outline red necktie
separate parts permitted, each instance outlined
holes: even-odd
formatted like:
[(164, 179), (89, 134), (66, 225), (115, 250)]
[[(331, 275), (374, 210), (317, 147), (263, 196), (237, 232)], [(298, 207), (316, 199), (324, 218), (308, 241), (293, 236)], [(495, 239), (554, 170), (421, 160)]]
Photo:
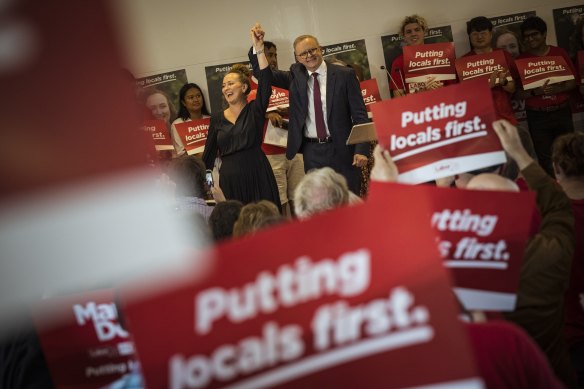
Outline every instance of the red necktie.
[(318, 75), (320, 75), (316, 72), (312, 74), (314, 80), (313, 85), (313, 94), (314, 104), (315, 118), (315, 122), (317, 133), (317, 137), (320, 139), (324, 139), (327, 137), (322, 104), (321, 99), (320, 86), (318, 80)]

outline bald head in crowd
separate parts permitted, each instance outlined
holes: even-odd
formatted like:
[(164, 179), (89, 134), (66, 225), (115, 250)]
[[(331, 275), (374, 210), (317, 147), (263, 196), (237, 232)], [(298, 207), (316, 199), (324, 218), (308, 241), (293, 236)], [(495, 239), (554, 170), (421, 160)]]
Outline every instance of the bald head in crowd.
[(294, 206), (297, 217), (301, 219), (307, 218), (314, 214), (326, 211), (349, 203), (350, 195), (346, 179), (329, 167), (313, 170), (304, 176), (297, 187), (294, 193)]
[(482, 173), (471, 178), (466, 186), (466, 189), (475, 190), (489, 190), (500, 191), (519, 192), (519, 188), (517, 184), (509, 179), (493, 173)]

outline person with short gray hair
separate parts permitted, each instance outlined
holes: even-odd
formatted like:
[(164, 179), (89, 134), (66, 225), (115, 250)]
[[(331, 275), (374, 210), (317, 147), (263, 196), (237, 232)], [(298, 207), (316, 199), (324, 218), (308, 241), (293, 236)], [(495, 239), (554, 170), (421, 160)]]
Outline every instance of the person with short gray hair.
[(297, 187), (294, 193), (294, 204), (296, 216), (301, 219), (307, 218), (317, 213), (323, 212), (349, 203), (350, 194), (345, 177), (338, 173), (328, 166), (323, 168), (313, 170), (306, 174)]

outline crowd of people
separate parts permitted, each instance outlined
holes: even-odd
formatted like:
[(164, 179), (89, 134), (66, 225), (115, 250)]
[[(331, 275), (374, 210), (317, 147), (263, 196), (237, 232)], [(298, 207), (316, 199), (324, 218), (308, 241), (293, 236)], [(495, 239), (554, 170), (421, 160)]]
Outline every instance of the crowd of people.
[[(295, 39), (293, 46), (297, 62), (286, 71), (278, 69), (276, 45), (264, 40), (265, 31), (257, 23), (251, 30), (252, 46), (248, 54), (258, 86), (255, 100), (245, 97), (251, 90), (249, 68), (235, 65), (223, 80), (224, 111), (213, 114), (202, 163), (197, 156), (185, 156), (179, 141), (174, 140), (178, 157), (170, 166), (177, 184), (177, 209), (191, 209), (208, 221), (210, 235), (215, 242), (246, 235), (293, 218), (304, 219), (331, 209), (360, 202), (360, 173), (372, 153), (375, 163), (371, 171), (372, 191), (377, 183), (396, 181), (398, 173), (389, 153), (379, 146), (371, 153), (369, 142), (349, 147), (345, 142), (353, 125), (368, 122), (356, 75), (351, 67), (324, 62), (318, 38), (304, 34)], [(448, 177), (429, 184), (479, 190), (535, 190), (541, 219), (538, 230), (529, 240), (522, 270), (516, 310), (505, 315), (505, 319), (521, 327), (488, 323), (469, 327), (473, 346), (483, 356), (479, 364), (489, 387), (582, 387), (584, 376), (584, 275), (582, 244), (573, 237), (584, 237), (584, 134), (574, 131), (568, 99), (578, 84), (574, 79), (526, 90), (522, 87), (514, 59), (562, 55), (576, 76), (576, 69), (565, 51), (546, 42), (547, 26), (540, 17), (529, 17), (520, 25), (521, 39), (513, 32), (503, 28), (495, 31), (488, 17), (475, 17), (466, 24), (471, 49), (464, 58), (503, 50), (508, 67), (492, 72), (489, 81), (498, 121), (493, 125), (510, 159), (507, 164)], [(492, 367), (499, 356), (483, 357), (494, 351), (491, 344), (480, 339), (481, 330), (495, 338), (513, 337), (533, 354), (505, 369), (505, 373)], [(403, 55), (396, 58), (392, 64), (390, 88), (394, 98), (444, 87), (457, 81), (441, 81), (429, 76), (423, 82), (407, 83), (404, 79)], [(208, 115), (200, 88), (188, 83), (181, 91), (178, 121)], [(405, 45), (423, 45), (428, 25), (423, 16), (411, 15), (403, 19), (400, 29)], [(288, 130), (287, 148), (263, 144), (266, 121)], [(289, 109), (266, 112), (271, 86), (289, 90)], [(204, 179), (205, 167), (212, 170), (217, 156), (221, 161), (219, 187), (209, 189)], [(526, 100), (527, 126), (518, 123), (511, 102), (513, 98)], [(177, 172), (182, 170), (196, 179), (202, 190), (184, 190)], [(216, 196), (216, 206), (204, 205), (205, 195), (212, 189)], [(188, 173), (183, 169), (187, 164), (192, 171)]]
[[(180, 90), (179, 101), (175, 103), (161, 90), (153, 90), (144, 96), (144, 103), (154, 117), (164, 120), (170, 131), (175, 151), (165, 174), (166, 185), (172, 186), (175, 212), (190, 215), (208, 226), (209, 239), (215, 243), (250, 234), (296, 218), (302, 220), (338, 207), (369, 201), (360, 197), (361, 171), (372, 154), (375, 161), (371, 174), (370, 195), (374, 195), (376, 185), (397, 181), (399, 172), (388, 151), (378, 145), (372, 151), (369, 143), (346, 145), (352, 126), (369, 121), (355, 72), (352, 67), (325, 63), (318, 39), (311, 35), (301, 35), (294, 40), (293, 47), (297, 62), (287, 70), (279, 70), (276, 45), (264, 40), (265, 30), (258, 23), (249, 30), (252, 46), (248, 53), (253, 72), (243, 65), (235, 65), (223, 78), (224, 111), (209, 113), (202, 90), (197, 84), (187, 83)], [(516, 309), (497, 320), (466, 325), (481, 376), (489, 387), (529, 388), (584, 387), (584, 223), (584, 134), (574, 130), (568, 99), (578, 82), (566, 81), (523, 90), (513, 59), (562, 55), (576, 75), (576, 69), (564, 50), (546, 43), (547, 26), (541, 18), (529, 17), (521, 25), (521, 39), (512, 31), (500, 29), (495, 33), (489, 18), (477, 17), (466, 23), (471, 49), (465, 56), (474, 56), (505, 49), (508, 68), (493, 72), (489, 80), (498, 119), (493, 126), (510, 160), (510, 164), (459, 175), (429, 184), (479, 190), (535, 191), (540, 220), (526, 247), (520, 279)], [(211, 122), (203, 155), (188, 155), (176, 129), (176, 124), (209, 117)], [(398, 75), (390, 85), (394, 98), (446, 87), (455, 81), (442, 82), (431, 77), (422, 82), (408, 84), (403, 80), (404, 64), (401, 55), (392, 64), (391, 74)], [(429, 24), (420, 15), (410, 15), (403, 20), (400, 30), (406, 45), (422, 45)], [(287, 148), (264, 144), (266, 121), (288, 131)], [(273, 85), (289, 91), (289, 109), (266, 112)], [(511, 105), (512, 97), (526, 100), (528, 128), (519, 126)], [(220, 179), (213, 184), (207, 181), (207, 173), (218, 166)], [(258, 82), (255, 99), (250, 99), (252, 72)]]
[[(310, 35), (300, 35), (292, 44), (297, 61), (286, 71), (278, 69), (276, 45), (264, 40), (265, 31), (257, 23), (251, 30), (252, 47), (248, 53), (258, 85), (255, 100), (246, 97), (251, 90), (251, 74), (246, 66), (234, 66), (223, 80), (224, 111), (211, 115), (211, 124), (202, 163), (199, 156), (187, 156), (174, 129), (172, 135), (178, 158), (170, 164), (171, 179), (176, 182), (176, 209), (193, 211), (208, 222), (210, 235), (215, 242), (241, 236), (294, 218), (303, 219), (334, 208), (360, 202), (360, 172), (371, 154), (370, 143), (348, 146), (346, 141), (353, 125), (368, 122), (357, 78), (350, 66), (330, 64), (324, 61), (318, 39)], [(487, 17), (475, 17), (466, 24), (471, 49), (465, 57), (503, 50), (508, 67), (492, 72), (489, 81), (497, 117), (502, 120), (495, 127), (510, 158), (507, 164), (437, 180), (434, 185), (487, 190), (536, 190), (541, 219), (538, 232), (532, 236), (526, 249), (516, 310), (504, 317), (526, 331), (514, 334), (543, 356), (534, 365), (516, 366), (518, 377), (537, 366), (538, 382), (521, 382), (522, 387), (552, 387), (559, 384), (556, 378), (569, 387), (583, 384), (584, 356), (584, 280), (582, 243), (574, 241), (574, 236), (584, 236), (584, 134), (574, 131), (568, 99), (578, 82), (571, 81), (549, 84), (533, 89), (523, 89), (513, 59), (562, 55), (575, 75), (576, 69), (565, 51), (546, 42), (547, 26), (540, 17), (529, 17), (520, 25), (522, 39), (508, 29), (495, 30)], [(394, 98), (444, 87), (457, 81), (440, 81), (428, 76), (424, 82), (408, 83), (404, 80), (403, 55), (396, 58), (392, 64), (390, 89)], [(175, 122), (208, 116), (201, 90), (196, 84), (186, 84), (180, 92), (180, 110)], [(379, 182), (396, 181), (398, 173), (387, 150), (377, 146), (373, 155), (375, 164), (371, 172), (372, 189)], [(403, 19), (400, 29), (405, 45), (423, 45), (428, 25), (423, 16), (411, 15)], [(288, 130), (287, 148), (263, 144), (266, 121)], [(289, 109), (266, 112), (271, 86), (289, 90)], [(213, 169), (216, 157), (221, 160), (218, 186), (210, 189), (204, 179), (205, 169)], [(518, 124), (511, 102), (512, 98), (525, 99), (527, 126)], [(207, 205), (205, 195), (213, 190), (216, 206)], [(180, 179), (186, 175), (196, 179)]]

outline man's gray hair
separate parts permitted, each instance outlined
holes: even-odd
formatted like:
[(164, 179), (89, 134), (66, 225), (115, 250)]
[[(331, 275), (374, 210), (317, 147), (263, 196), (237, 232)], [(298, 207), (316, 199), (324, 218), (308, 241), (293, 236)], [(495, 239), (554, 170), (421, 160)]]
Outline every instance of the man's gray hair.
[(349, 192), (346, 179), (329, 167), (312, 170), (304, 176), (296, 188), (294, 194), (294, 204), (295, 214), (300, 218), (306, 218), (314, 214), (335, 208), (349, 203)]

